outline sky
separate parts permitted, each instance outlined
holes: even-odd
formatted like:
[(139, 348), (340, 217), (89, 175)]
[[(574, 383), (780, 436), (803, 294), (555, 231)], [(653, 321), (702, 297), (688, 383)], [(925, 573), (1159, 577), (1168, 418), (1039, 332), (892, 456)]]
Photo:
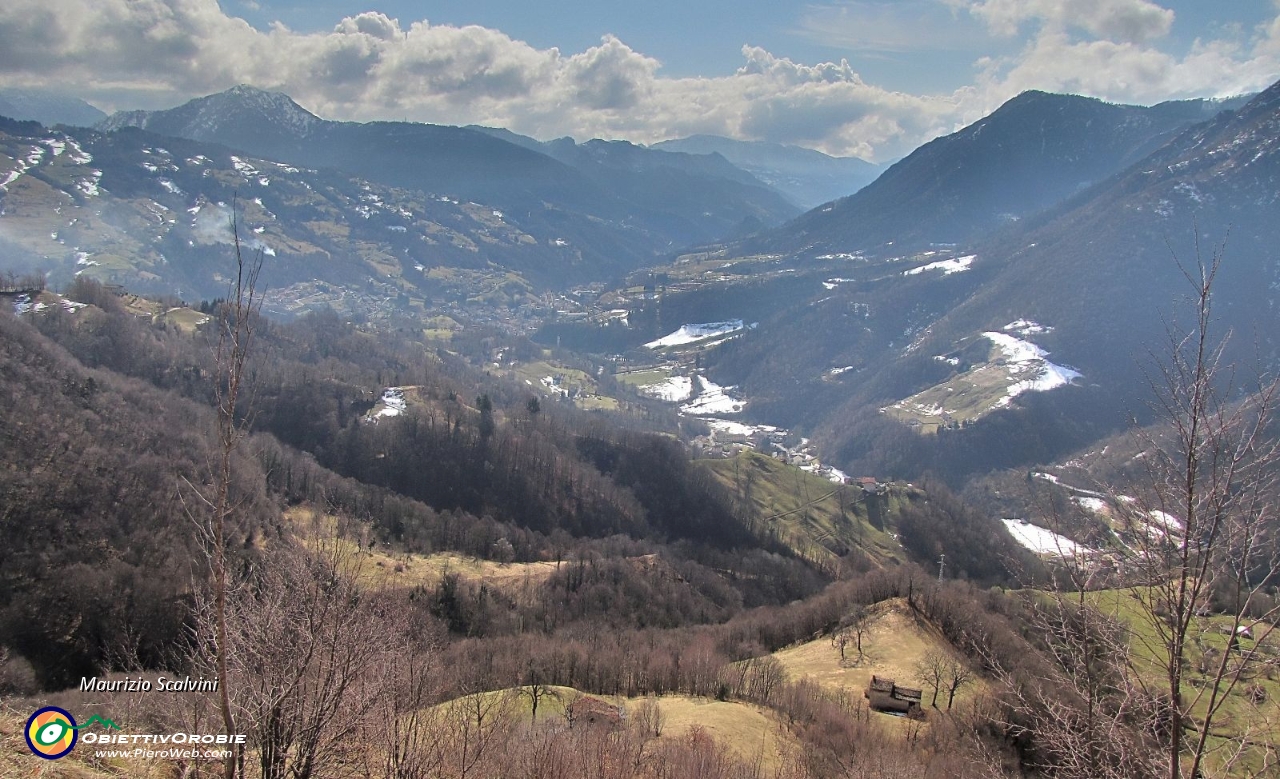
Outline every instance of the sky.
[(975, 121), (1027, 88), (1083, 94), (1115, 102), (1149, 104), (1169, 99), (1230, 96), (1265, 88), (1280, 78), (1280, 0), (834, 0), (793, 4), (756, 0), (568, 0), (547, 4), (510, 0), (5, 0), (0, 7), (0, 85), (49, 88), (78, 96), (107, 111), (165, 108), (242, 83), (286, 93), (323, 118), (361, 121), (384, 119), (499, 126), (542, 139), (560, 137), (626, 139), (642, 144), (699, 133), (793, 144), (879, 162), (898, 158), (925, 141)]

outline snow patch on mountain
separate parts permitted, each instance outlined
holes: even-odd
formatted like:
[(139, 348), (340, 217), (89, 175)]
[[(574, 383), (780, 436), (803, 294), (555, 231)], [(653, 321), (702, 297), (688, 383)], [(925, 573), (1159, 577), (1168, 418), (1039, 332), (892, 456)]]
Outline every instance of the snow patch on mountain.
[(0, 182), (0, 190), (8, 191), (9, 184), (10, 185), (25, 173), (29, 166), (23, 165), (19, 160), (19, 167), (16, 168), (8, 173), (4, 181)]
[(749, 437), (759, 433), (778, 433), (781, 429), (772, 425), (762, 424), (748, 424), (740, 422), (715, 418), (706, 418), (702, 420), (707, 423), (709, 427), (716, 431), (730, 435)]
[(392, 417), (401, 415), (407, 408), (407, 403), (404, 394), (404, 389), (399, 387), (387, 387), (380, 399), (381, 409), (370, 417), (374, 419), (385, 417)]
[(1009, 532), (1018, 543), (1036, 554), (1050, 556), (1069, 557), (1088, 550), (1070, 539), (1047, 529), (1034, 525), (1023, 519), (1001, 519)]
[(702, 376), (697, 376), (698, 381), (701, 386), (701, 391), (691, 402), (681, 407), (681, 412), (693, 416), (708, 416), (720, 414), (733, 414), (742, 412), (746, 405), (745, 401), (735, 399), (728, 394), (734, 387), (722, 387)]
[(1006, 406), (1016, 396), (1027, 391), (1047, 391), (1068, 384), (1082, 377), (1080, 373), (1068, 367), (1055, 364), (1047, 360), (1048, 353), (1031, 342), (1016, 338), (1006, 333), (990, 331), (982, 334), (994, 343), (1003, 354), (1003, 360), (1012, 377), (1024, 377), (1011, 385), (998, 407)]
[(13, 302), (15, 313), (21, 315), (34, 312), (39, 312), (48, 307), (44, 302), (33, 302), (30, 296), (26, 294), (20, 294), (15, 297)]
[(690, 324), (685, 324), (675, 331), (659, 339), (646, 343), (645, 346), (650, 349), (657, 349), (665, 347), (682, 345), (702, 340), (710, 337), (727, 335), (743, 330), (744, 326), (743, 320), (737, 319), (721, 322)]
[(1041, 325), (1033, 320), (1025, 319), (1020, 318), (1005, 325), (1002, 330), (1024, 336), (1052, 332), (1054, 328)]
[(1070, 499), (1078, 505), (1094, 514), (1105, 514), (1108, 509), (1108, 504), (1104, 499), (1095, 497), (1086, 497), (1074, 496)]
[(91, 178), (81, 179), (76, 184), (76, 189), (87, 197), (96, 197), (101, 194), (99, 184), (102, 174), (101, 170), (93, 170), (91, 173)]
[(644, 395), (669, 402), (681, 402), (690, 398), (693, 392), (693, 385), (692, 378), (687, 376), (672, 376), (663, 381), (639, 388), (639, 392)]
[(902, 276), (918, 275), (930, 270), (941, 270), (944, 276), (968, 270), (977, 255), (968, 255), (963, 257), (937, 261), (912, 269), (903, 272)]
[(71, 138), (66, 138), (66, 145), (70, 152), (70, 160), (73, 164), (80, 165), (85, 165), (93, 161), (92, 155), (84, 150), (77, 141)]

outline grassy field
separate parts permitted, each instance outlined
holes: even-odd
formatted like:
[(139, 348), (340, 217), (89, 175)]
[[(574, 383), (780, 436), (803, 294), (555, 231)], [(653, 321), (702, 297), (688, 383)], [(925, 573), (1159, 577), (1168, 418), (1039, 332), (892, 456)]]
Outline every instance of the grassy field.
[(907, 423), (915, 421), (920, 424), (919, 431), (923, 433), (936, 433), (937, 429), (947, 423), (965, 423), (973, 421), (996, 409), (1015, 381), (1002, 366), (986, 364), (953, 377), (946, 382), (929, 388), (885, 409), (885, 413)]
[[(338, 540), (344, 551), (359, 554), (358, 575), (365, 584), (405, 589), (420, 586), (433, 587), (446, 575), (452, 573), (467, 581), (482, 583), (506, 592), (518, 592), (522, 587), (540, 584), (555, 572), (557, 564), (553, 562), (503, 563), (464, 556), (453, 552), (428, 555), (394, 554), (377, 549), (357, 548), (351, 540)], [(307, 545), (314, 548), (323, 544), (334, 543), (338, 519), (331, 515), (317, 515), (311, 508), (300, 506), (287, 509), (284, 515)], [(308, 538), (325, 540), (308, 542)]]
[[(685, 696), (665, 696), (657, 700), (665, 720), (664, 737), (678, 737), (686, 734), (695, 727), (700, 727), (744, 758), (753, 759), (759, 756), (766, 776), (789, 754), (793, 753), (797, 747), (796, 740), (774, 713), (766, 709), (746, 703)], [(638, 701), (633, 700), (628, 704), (634, 706)]]
[(670, 370), (663, 368), (632, 371), (616, 374), (615, 379), (620, 383), (639, 388), (661, 383), (670, 377)]
[[(700, 728), (744, 759), (754, 760), (758, 757), (767, 777), (787, 757), (795, 753), (799, 743), (776, 714), (768, 709), (744, 702), (719, 700), (685, 695), (667, 695), (651, 699), (657, 703), (663, 719), (662, 739), (676, 739), (686, 736), (693, 728)], [(563, 716), (567, 706), (584, 693), (569, 687), (553, 686), (550, 694), (540, 701), (537, 716), (538, 722)], [(529, 696), (518, 694), (519, 687), (478, 694), (484, 696), (504, 696), (510, 712), (520, 721), (529, 722), (532, 718), (532, 704)], [(647, 699), (602, 695), (589, 696), (625, 710), (628, 720), (635, 716), (635, 709)]]
[(389, 555), (374, 551), (368, 553), (370, 565), (375, 569), (370, 575), (378, 577), (394, 587), (435, 586), (446, 574), (454, 573), (464, 580), (483, 583), (496, 589), (508, 592), (519, 591), (523, 586), (541, 584), (557, 570), (554, 562), (504, 563), (467, 557), (452, 553), (441, 553), (427, 556), (409, 555)]
[(423, 337), (432, 340), (450, 340), (454, 332), (462, 329), (461, 325), (450, 317), (443, 315), (437, 315), (424, 320)]
[[(910, 612), (904, 600), (899, 598), (880, 603), (873, 608), (862, 643), (863, 655), (859, 660), (855, 646), (845, 647), (846, 660), (842, 663), (839, 651), (826, 636), (773, 654), (783, 665), (791, 679), (809, 678), (826, 687), (851, 691), (860, 696), (867, 687), (872, 675), (892, 678), (900, 685), (922, 688), (926, 687), (915, 668), (930, 650), (954, 655), (949, 644), (935, 628), (919, 619)], [(956, 696), (956, 705), (969, 700), (984, 687), (979, 683), (961, 689)], [(927, 712), (932, 699), (932, 688), (925, 691), (923, 702)], [(945, 708), (945, 690), (939, 698), (939, 706)]]
[(584, 410), (618, 410), (622, 406), (616, 398), (599, 394), (598, 385), (592, 377), (580, 369), (571, 368), (543, 360), (520, 364), (514, 368), (515, 377), (529, 387), (540, 393), (560, 394), (570, 392), (575, 392), (574, 405)]
[[(1280, 742), (1280, 717), (1276, 703), (1280, 698), (1280, 672), (1280, 636), (1272, 635), (1257, 641), (1242, 638), (1239, 643), (1242, 651), (1254, 650), (1256, 659), (1244, 669), (1239, 683), (1228, 694), (1213, 722), (1210, 748), (1222, 752), (1234, 751), (1245, 739), (1274, 745)], [(1133, 673), (1138, 674), (1147, 686), (1155, 690), (1168, 689), (1161, 669), (1167, 663), (1168, 651), (1160, 636), (1160, 631), (1142, 602), (1143, 592), (1133, 589), (1095, 591), (1088, 594), (1089, 600), (1103, 611), (1121, 620), (1128, 628)], [(1185, 700), (1194, 702), (1191, 714), (1201, 718), (1208, 710), (1210, 696), (1209, 677), (1229, 645), (1234, 621), (1223, 614), (1193, 618), (1189, 633), (1182, 691)], [(1246, 751), (1239, 776), (1260, 764), (1261, 747)], [(1250, 690), (1259, 690), (1260, 699), (1254, 700)]]
[(1010, 387), (1032, 375), (1014, 374), (1017, 367), (1006, 364), (1000, 349), (992, 344), (987, 356), (987, 361), (978, 363), (965, 372), (956, 374), (944, 381), (883, 409), (886, 414), (906, 423), (918, 423), (917, 431), (928, 434), (936, 433), (939, 428), (949, 424), (962, 424), (976, 420), (1003, 406)]
[(189, 333), (210, 320), (210, 316), (189, 308), (175, 307), (156, 317), (173, 325), (183, 332)]
[[(905, 561), (905, 554), (890, 532), (897, 509), (902, 503), (923, 496), (910, 488), (889, 486), (886, 494), (869, 502), (864, 498), (861, 488), (853, 485), (839, 485), (768, 456), (748, 451), (728, 459), (699, 460), (729, 490), (754, 519), (764, 523), (797, 552), (811, 559), (832, 560), (853, 548), (862, 549), (872, 560), (884, 563)], [(879, 520), (882, 530), (874, 525)]]

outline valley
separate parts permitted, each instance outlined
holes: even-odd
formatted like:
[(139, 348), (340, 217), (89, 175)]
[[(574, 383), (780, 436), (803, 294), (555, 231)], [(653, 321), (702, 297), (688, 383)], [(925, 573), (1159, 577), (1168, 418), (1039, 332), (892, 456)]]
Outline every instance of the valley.
[[(1031, 89), (884, 166), (792, 146), (696, 135), (646, 145), (612, 138), (542, 140), (496, 126), (323, 119), (282, 93), (242, 85), (159, 111), (119, 111), (84, 128), (0, 117), (0, 772), (35, 776), (24, 717), (41, 706), (118, 719), (129, 731), (245, 733), (248, 745), (220, 758), (93, 757), (84, 743), (50, 775), (342, 779), (903, 777), (1115, 779), (1271, 776), (1280, 754), (1280, 569), (1275, 399), (1280, 82), (1255, 95), (1135, 106)], [(154, 671), (222, 679), (227, 695), (113, 697), (80, 683)]]

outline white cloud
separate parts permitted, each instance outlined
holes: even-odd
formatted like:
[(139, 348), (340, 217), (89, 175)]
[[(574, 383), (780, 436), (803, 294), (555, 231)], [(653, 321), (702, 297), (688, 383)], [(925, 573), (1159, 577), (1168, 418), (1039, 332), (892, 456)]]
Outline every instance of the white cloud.
[(634, 51), (614, 36), (607, 35), (601, 45), (569, 58), (560, 76), (570, 88), (578, 103), (586, 108), (615, 110), (632, 108), (651, 91), (659, 63)]
[(1280, 55), (1280, 0), (1272, 0), (1278, 15), (1268, 23), (1260, 26), (1258, 40), (1256, 48), (1259, 53), (1265, 53), (1275, 55)]
[(970, 12), (987, 21), (993, 32), (1005, 32), (1028, 21), (1039, 25), (1020, 52), (1010, 57), (980, 59), (977, 83), (989, 107), (1021, 91), (1032, 88), (1089, 95), (1117, 102), (1145, 103), (1199, 96), (1230, 96), (1263, 89), (1280, 76), (1280, 15), (1248, 36), (1237, 29), (1234, 37), (1194, 41), (1187, 52), (1177, 55), (1156, 46), (1153, 40), (1167, 35), (1174, 20), (1174, 13), (1146, 0), (959, 0)]
[(1073, 28), (1085, 31), (1097, 37), (1123, 42), (1142, 42), (1166, 36), (1174, 23), (1174, 12), (1147, 0), (950, 0), (951, 4), (966, 8), (975, 16), (983, 20), (994, 33), (1006, 36), (1014, 36), (1026, 22), (1038, 22), (1052, 31), (1062, 31)]
[(904, 154), (928, 139), (974, 120), (1026, 88), (1083, 92), (1112, 100), (1153, 101), (1178, 96), (1260, 89), (1280, 73), (1280, 19), (1229, 40), (1201, 41), (1180, 57), (1157, 48), (1175, 20), (1171, 12), (1147, 0), (935, 0), (968, 13), (999, 34), (1029, 28), (1028, 40), (1016, 55), (976, 62), (973, 85), (944, 95), (912, 95), (867, 83), (846, 60), (809, 64), (777, 56), (760, 47), (743, 46), (743, 66), (720, 77), (664, 77), (660, 63), (611, 35), (583, 51), (566, 54), (555, 48), (539, 49), (494, 29), (401, 21), (373, 11), (340, 19), (329, 32), (296, 32), (278, 23), (263, 31), (227, 13), (216, 0), (8, 0), (0, 5), (0, 83), (58, 86), (74, 85), (108, 109), (168, 105), (243, 83), (285, 92), (322, 117), (340, 119), (406, 119), (453, 124), (479, 123), (506, 127), (538, 137), (626, 138), (643, 143), (700, 132), (799, 143), (837, 154), (855, 154), (881, 160)]
[(336, 27), (334, 31), (341, 34), (365, 34), (381, 40), (393, 40), (399, 37), (401, 33), (398, 20), (392, 19), (379, 12), (365, 12), (353, 17), (344, 18)]

